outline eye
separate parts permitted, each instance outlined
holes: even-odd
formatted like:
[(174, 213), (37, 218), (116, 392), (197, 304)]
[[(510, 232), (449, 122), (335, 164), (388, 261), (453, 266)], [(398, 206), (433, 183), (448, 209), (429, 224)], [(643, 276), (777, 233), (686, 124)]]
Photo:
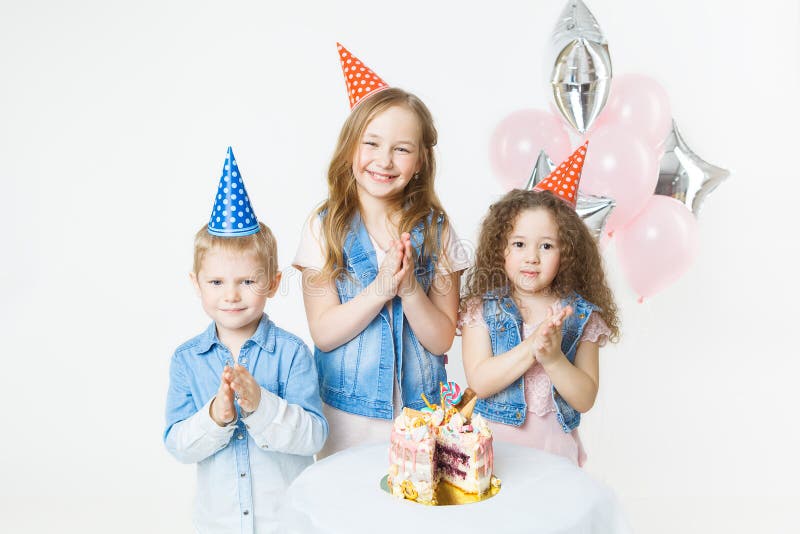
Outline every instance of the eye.
[(554, 248), (554, 245), (550, 243), (543, 243), (540, 247), (541, 249), (546, 250), (550, 250)]
[(253, 280), (247, 279), (249, 280), (245, 280), (241, 283), (243, 283), (243, 285), (247, 286), (255, 284), (256, 282), (257, 281)]
[(396, 150), (400, 152), (408, 154), (409, 152), (410, 154), (410, 150), (404, 147), (396, 147), (395, 151)]
[(518, 240), (516, 241), (512, 241), (511, 243), (511, 247), (514, 248), (524, 248), (525, 245), (524, 242)]
[(215, 280), (209, 280), (208, 283), (209, 284), (213, 286), (218, 286), (222, 285), (222, 284), (221, 280), (213, 279)]
[(363, 143), (364, 145), (368, 145), (373, 147), (377, 147), (378, 145), (376, 142), (372, 141), (364, 141)]

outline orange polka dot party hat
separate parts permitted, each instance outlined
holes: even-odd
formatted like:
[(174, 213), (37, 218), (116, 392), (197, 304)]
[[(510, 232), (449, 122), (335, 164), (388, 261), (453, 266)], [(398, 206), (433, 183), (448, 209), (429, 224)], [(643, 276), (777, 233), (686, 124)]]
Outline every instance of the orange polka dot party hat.
[(351, 109), (355, 108), (366, 97), (389, 87), (389, 85), (341, 44), (337, 42), (337, 45)]
[(574, 208), (576, 208), (578, 189), (588, 144), (588, 140), (584, 144), (577, 149), (563, 162), (559, 165), (547, 176), (538, 183), (532, 190), (539, 191), (549, 190), (557, 197), (568, 203)]

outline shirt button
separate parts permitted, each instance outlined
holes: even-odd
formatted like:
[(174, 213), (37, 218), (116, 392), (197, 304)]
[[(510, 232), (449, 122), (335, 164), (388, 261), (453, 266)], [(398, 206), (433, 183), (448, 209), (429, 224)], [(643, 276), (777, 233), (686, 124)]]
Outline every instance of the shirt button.
[(249, 514), (249, 510), (244, 510), (243, 513), (243, 515), (247, 515)]
[(243, 439), (243, 434), (239, 433), (238, 435), (237, 433), (237, 439), (239, 440)]
[(521, 414), (518, 410), (516, 413), (516, 417), (518, 420), (521, 419)]
[(244, 357), (240, 359), (240, 363), (242, 364), (246, 364), (247, 363), (247, 359), (248, 358)]
[(246, 475), (246, 473), (245, 472), (241, 472), (240, 475), (240, 477), (245, 477)]
[(507, 329), (504, 326), (502, 327), (500, 327), (499, 331), (503, 332)]

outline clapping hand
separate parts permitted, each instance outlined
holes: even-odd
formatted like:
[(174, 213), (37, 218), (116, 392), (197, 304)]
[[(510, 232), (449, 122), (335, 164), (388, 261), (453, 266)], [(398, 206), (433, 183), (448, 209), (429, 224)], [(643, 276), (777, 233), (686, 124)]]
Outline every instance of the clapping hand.
[(545, 366), (555, 362), (563, 355), (561, 351), (562, 331), (561, 327), (564, 320), (572, 314), (573, 310), (571, 306), (568, 306), (555, 313), (552, 308), (548, 308), (546, 317), (533, 334), (533, 350), (535, 359)]
[(389, 300), (398, 294), (399, 288), (407, 273), (407, 267), (404, 260), (405, 252), (404, 246), (402, 240), (391, 240), (386, 255), (379, 268), (375, 281), (378, 294), (386, 300)]
[(239, 405), (243, 412), (252, 413), (258, 408), (261, 398), (261, 389), (259, 385), (246, 368), (240, 365), (236, 364), (232, 371), (232, 378), (230, 383), (230, 387), (237, 395)]
[(404, 271), (404, 275), (400, 283), (398, 290), (398, 294), (402, 297), (413, 294), (417, 287), (417, 282), (415, 274), (415, 263), (414, 256), (415, 250), (411, 243), (411, 238), (409, 233), (403, 233), (400, 238), (403, 248), (403, 253), (402, 266)]
[(230, 385), (234, 375), (232, 368), (226, 365), (222, 373), (219, 387), (217, 393), (210, 406), (210, 416), (215, 423), (220, 426), (225, 426), (230, 423), (235, 419), (236, 415), (234, 404), (234, 392)]

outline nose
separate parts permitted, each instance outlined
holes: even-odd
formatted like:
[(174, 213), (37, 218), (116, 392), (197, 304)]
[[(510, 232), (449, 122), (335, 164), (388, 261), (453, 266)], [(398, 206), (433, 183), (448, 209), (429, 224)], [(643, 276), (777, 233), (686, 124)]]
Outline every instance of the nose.
[(235, 302), (240, 300), (239, 288), (238, 284), (229, 284), (224, 293), (224, 297), (227, 302)]
[(525, 261), (527, 263), (534, 264), (538, 264), (539, 260), (538, 249), (535, 247), (529, 247), (528, 253), (526, 254)]
[(392, 153), (390, 149), (384, 149), (378, 152), (380, 153), (376, 157), (377, 163), (383, 168), (387, 169), (392, 167)]

